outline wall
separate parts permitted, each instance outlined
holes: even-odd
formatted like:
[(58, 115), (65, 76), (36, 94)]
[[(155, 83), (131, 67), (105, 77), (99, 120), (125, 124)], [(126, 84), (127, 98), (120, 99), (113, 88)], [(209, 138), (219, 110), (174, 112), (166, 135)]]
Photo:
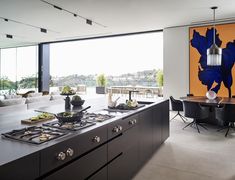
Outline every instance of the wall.
[(163, 56), (164, 82), (164, 89), (163, 91), (164, 97), (168, 98), (168, 97), (172, 95), (173, 97), (178, 98), (184, 96), (189, 93), (189, 36), (188, 32), (189, 28), (187, 27), (177, 27), (175, 28), (167, 28), (163, 30), (163, 42), (164, 52)]

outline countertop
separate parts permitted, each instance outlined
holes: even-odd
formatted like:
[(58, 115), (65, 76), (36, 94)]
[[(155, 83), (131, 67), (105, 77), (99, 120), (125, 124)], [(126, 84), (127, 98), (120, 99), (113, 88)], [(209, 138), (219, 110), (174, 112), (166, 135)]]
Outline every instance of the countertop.
[[(126, 113), (120, 113), (115, 117), (109, 120), (102, 122), (97, 122), (96, 125), (77, 131), (69, 133), (69, 134), (57, 139), (38, 145), (31, 144), (10, 139), (6, 139), (5, 137), (0, 137), (0, 166), (6, 164), (23, 157), (37, 152), (41, 150), (71, 138), (87, 132), (99, 127), (104, 126), (112, 122), (134, 114), (164, 101), (166, 100), (164, 98), (154, 99), (154, 102), (151, 98), (150, 101), (154, 103), (145, 106), (136, 110), (132, 110)], [(29, 110), (10, 114), (0, 116), (0, 134), (10, 131), (14, 129), (18, 129), (29, 126), (21, 124), (21, 120), (29, 118), (37, 114), (39, 114), (33, 110)], [(106, 108), (107, 108), (107, 98), (102, 97), (102, 98), (91, 99), (87, 99), (83, 106), (84, 107), (91, 106), (88, 112), (97, 112)], [(65, 111), (64, 104), (60, 104), (47, 107), (40, 108), (38, 109), (46, 111), (56, 113)], [(40, 125), (41, 123), (36, 124)]]

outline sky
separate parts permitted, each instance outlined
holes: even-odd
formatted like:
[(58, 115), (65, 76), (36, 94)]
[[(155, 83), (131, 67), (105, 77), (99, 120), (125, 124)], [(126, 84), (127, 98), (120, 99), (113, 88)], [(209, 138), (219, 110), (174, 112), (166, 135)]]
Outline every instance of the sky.
[(22, 79), (24, 77), (35, 75), (38, 70), (37, 64), (38, 58), (38, 53), (37, 46), (29, 46), (25, 47), (1, 49), (1, 53), (0, 62), (1, 62), (0, 67), (0, 74), (3, 78), (3, 76), (7, 76), (10, 80), (14, 81)]
[(131, 73), (139, 71), (157, 69), (163, 69), (163, 35), (162, 31), (157, 33), (139, 34), (137, 35), (123, 36), (108, 38), (97, 39), (71, 42), (55, 43), (50, 45), (50, 69), (51, 75), (59, 77), (73, 74), (84, 75), (95, 74), (99, 74), (103, 73), (106, 75), (118, 75), (127, 73)]
[[(57, 43), (50, 44), (50, 56), (51, 60), (50, 65), (50, 73), (53, 77), (57, 76), (58, 77), (74, 74), (83, 75), (90, 75), (88, 74), (97, 75), (103, 73), (106, 75), (117, 75), (136, 72), (146, 70), (163, 69), (163, 32), (159, 32), (155, 33), (149, 33), (134, 35), (114, 37), (80, 41)], [(19, 80), (24, 77), (35, 75), (38, 69), (37, 65), (38, 55), (37, 46), (29, 46), (27, 47), (1, 49), (0, 60), (1, 64), (0, 71), (0, 76), (7, 76), (11, 81)]]

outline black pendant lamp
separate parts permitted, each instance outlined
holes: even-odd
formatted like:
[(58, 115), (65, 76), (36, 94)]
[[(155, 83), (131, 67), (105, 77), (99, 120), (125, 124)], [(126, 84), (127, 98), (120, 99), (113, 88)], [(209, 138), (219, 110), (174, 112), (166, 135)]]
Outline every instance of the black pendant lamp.
[(210, 66), (220, 66), (222, 62), (222, 49), (217, 46), (215, 42), (215, 35), (216, 37), (215, 30), (215, 10), (218, 8), (216, 7), (211, 7), (211, 8), (213, 11), (213, 43), (209, 49), (207, 49), (207, 65)]

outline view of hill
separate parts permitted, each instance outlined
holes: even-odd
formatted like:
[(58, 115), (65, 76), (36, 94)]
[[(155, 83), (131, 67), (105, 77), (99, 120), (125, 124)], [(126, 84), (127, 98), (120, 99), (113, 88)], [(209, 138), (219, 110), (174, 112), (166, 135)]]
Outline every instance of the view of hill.
[[(158, 71), (159, 70), (152, 69), (154, 70), (147, 70), (134, 73), (130, 73), (124, 74), (117, 76), (106, 76), (107, 80), (107, 86), (123, 86), (130, 85), (137, 86), (135, 85), (148, 86), (158, 86), (156, 82), (156, 75)], [(74, 74), (69, 76), (61, 77), (51, 77), (51, 81), (50, 86), (63, 86), (68, 85), (74, 87), (75, 87), (79, 84), (84, 84), (89, 87), (93, 87), (96, 86), (96, 79), (97, 75), (90, 75), (84, 76), (86, 75), (80, 75)]]

